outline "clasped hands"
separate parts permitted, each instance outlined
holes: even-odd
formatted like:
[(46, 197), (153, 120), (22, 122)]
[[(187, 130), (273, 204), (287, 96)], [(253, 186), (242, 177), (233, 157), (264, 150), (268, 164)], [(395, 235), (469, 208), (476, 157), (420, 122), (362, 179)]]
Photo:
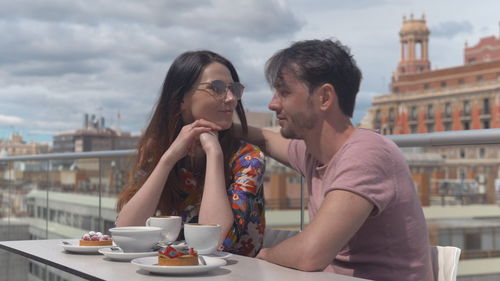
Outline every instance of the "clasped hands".
[(196, 155), (198, 150), (201, 148), (207, 154), (214, 152), (222, 152), (218, 138), (218, 133), (222, 128), (214, 123), (203, 119), (199, 119), (190, 124), (185, 125), (183, 127), (174, 141), (168, 149), (166, 153), (169, 153), (177, 161), (188, 155)]

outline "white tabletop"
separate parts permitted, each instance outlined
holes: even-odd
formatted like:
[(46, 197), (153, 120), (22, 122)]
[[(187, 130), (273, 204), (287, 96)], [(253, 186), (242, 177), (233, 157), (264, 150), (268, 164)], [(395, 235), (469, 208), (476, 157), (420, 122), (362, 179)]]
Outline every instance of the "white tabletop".
[[(84, 278), (91, 280), (117, 280), (121, 281), (126, 280), (156, 280), (159, 278), (178, 278), (181, 276), (153, 275), (140, 269), (135, 265), (128, 262), (119, 262), (110, 260), (99, 254), (78, 254), (66, 252), (61, 245), (63, 239), (57, 239), (53, 240), (40, 240), (6, 241), (0, 242), (0, 248), (26, 257)], [(311, 280), (320, 281), (324, 280), (333, 281), (364, 280), (325, 272), (304, 272), (276, 265), (262, 260), (236, 255), (232, 255), (227, 261), (227, 265), (204, 274), (183, 276), (182, 279), (187, 281), (192, 280), (229, 280), (234, 281), (257, 280), (302, 280), (307, 281)]]

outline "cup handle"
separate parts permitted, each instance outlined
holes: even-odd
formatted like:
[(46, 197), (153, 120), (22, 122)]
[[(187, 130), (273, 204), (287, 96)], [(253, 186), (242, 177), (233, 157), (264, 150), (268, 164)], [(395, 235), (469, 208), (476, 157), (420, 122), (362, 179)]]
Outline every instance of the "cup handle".
[(146, 221), (146, 226), (150, 226), (150, 222), (151, 220), (149, 217)]

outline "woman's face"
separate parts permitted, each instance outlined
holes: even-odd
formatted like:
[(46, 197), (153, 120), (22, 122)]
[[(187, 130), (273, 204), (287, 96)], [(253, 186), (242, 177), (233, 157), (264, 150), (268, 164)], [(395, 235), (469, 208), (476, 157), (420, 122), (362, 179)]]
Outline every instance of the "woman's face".
[(197, 82), (190, 93), (186, 94), (181, 105), (181, 109), (183, 121), (187, 124), (199, 119), (204, 119), (215, 123), (225, 130), (231, 128), (233, 115), (238, 101), (233, 92), (226, 87), (224, 91), (225, 95), (217, 94), (212, 88), (211, 83), (216, 80), (222, 81), (227, 85), (234, 83), (228, 68), (222, 64), (214, 62), (205, 67)]

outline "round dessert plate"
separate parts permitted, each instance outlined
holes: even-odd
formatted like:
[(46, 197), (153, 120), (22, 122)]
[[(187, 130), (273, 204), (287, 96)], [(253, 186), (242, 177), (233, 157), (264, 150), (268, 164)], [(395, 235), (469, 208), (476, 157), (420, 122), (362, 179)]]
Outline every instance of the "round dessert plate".
[(129, 253), (131, 252), (124, 252), (118, 247), (114, 247), (110, 248), (102, 248), (98, 250), (98, 252), (109, 258), (113, 260), (122, 261), (129, 261), (136, 258), (142, 257), (157, 256), (158, 252), (157, 251), (139, 252)]
[(98, 250), (104, 248), (109, 248), (114, 246), (115, 245), (101, 246), (80, 246), (79, 244), (79, 240), (74, 240), (70, 241), (65, 241), (61, 243), (61, 245), (65, 250), (69, 252), (80, 253), (91, 253), (98, 254)]
[(132, 259), (131, 263), (136, 265), (140, 268), (144, 270), (152, 273), (169, 274), (178, 275), (195, 274), (207, 272), (215, 269), (226, 264), (225, 260), (220, 258), (210, 257), (203, 257), (207, 265), (185, 266), (163, 266), (157, 265), (158, 257), (147, 257)]
[(227, 252), (221, 251), (217, 251), (211, 254), (202, 254), (202, 256), (207, 257), (213, 257), (217, 258), (226, 259), (232, 256), (234, 254)]

